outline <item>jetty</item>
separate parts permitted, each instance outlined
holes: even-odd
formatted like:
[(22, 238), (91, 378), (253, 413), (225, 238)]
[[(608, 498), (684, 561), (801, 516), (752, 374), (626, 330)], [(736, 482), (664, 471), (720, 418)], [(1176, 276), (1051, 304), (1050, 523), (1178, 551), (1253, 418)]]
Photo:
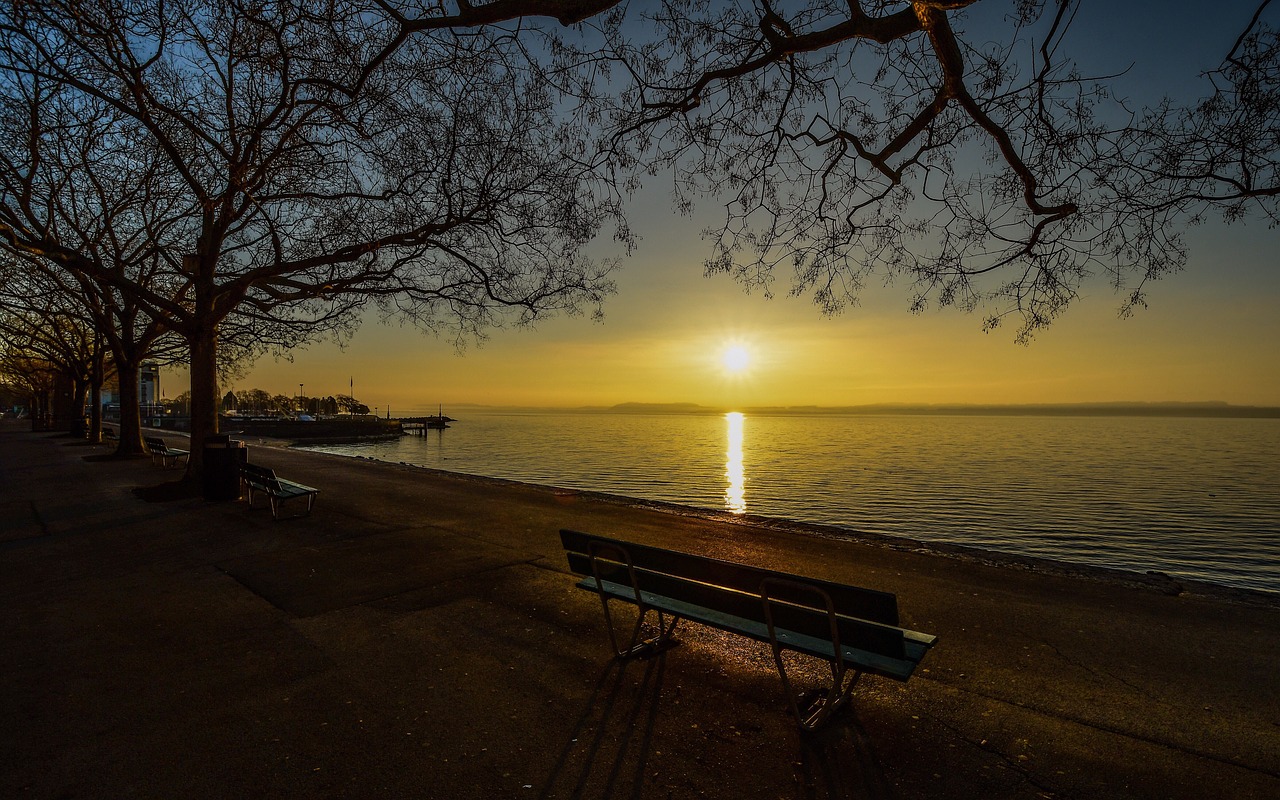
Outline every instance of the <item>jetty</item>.
[(413, 417), (405, 417), (399, 418), (402, 430), (408, 434), (423, 434), (428, 430), (443, 430), (449, 427), (448, 423), (458, 421), (440, 413), (436, 415)]
[(242, 437), (266, 437), (294, 441), (320, 442), (357, 441), (368, 439), (383, 439), (399, 437), (403, 432), (399, 421), (394, 419), (384, 419), (368, 415), (353, 416), (304, 421), (295, 419), (236, 417), (224, 417), (219, 424), (223, 432)]

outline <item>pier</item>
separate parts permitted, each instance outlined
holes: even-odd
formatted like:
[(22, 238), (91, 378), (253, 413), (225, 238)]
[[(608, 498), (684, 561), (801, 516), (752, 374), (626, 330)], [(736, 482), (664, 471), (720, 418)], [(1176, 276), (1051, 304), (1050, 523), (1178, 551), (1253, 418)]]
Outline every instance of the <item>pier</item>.
[(398, 418), (404, 433), (424, 435), (427, 430), (442, 430), (448, 428), (450, 422), (455, 422), (455, 419), (441, 414), (429, 416)]

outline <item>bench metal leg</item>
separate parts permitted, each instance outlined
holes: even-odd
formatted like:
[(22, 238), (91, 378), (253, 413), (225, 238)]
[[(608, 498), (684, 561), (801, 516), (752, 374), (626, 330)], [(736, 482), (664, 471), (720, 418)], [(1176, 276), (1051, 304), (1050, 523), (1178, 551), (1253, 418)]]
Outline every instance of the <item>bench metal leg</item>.
[(821, 727), (841, 710), (849, 700), (856, 684), (863, 673), (859, 671), (840, 670), (840, 674), (833, 678), (833, 686), (829, 689), (824, 687), (808, 692), (798, 692), (788, 679), (784, 665), (778, 651), (775, 651), (775, 660), (794, 714), (802, 731), (807, 732), (815, 731)]
[[(672, 636), (682, 618), (676, 615), (668, 615), (661, 611), (645, 606), (639, 606), (636, 623), (627, 648), (619, 648), (614, 626), (608, 606), (608, 598), (602, 595), (607, 625), (613, 649), (616, 657), (621, 659), (650, 657), (673, 647), (678, 643)], [(656, 622), (657, 634), (649, 638), (642, 638), (642, 631), (646, 618), (651, 610), (656, 614)]]
[[(258, 490), (268, 496), (268, 504), (272, 514), (273, 519), (278, 519), (278, 498), (270, 492), (265, 490)], [(247, 496), (248, 505), (250, 509), (254, 509), (255, 491), (253, 484), (246, 481), (242, 481), (242, 486)]]
[[(272, 513), (273, 519), (278, 520), (280, 509), (285, 499), (292, 499), (290, 498), (282, 498), (269, 491), (265, 491), (268, 497), (270, 509)], [(307, 494), (307, 504), (306, 515), (311, 514), (317, 494)], [(248, 490), (250, 507), (253, 508), (253, 487), (250, 485)], [(294, 517), (300, 517), (305, 515), (294, 515)]]
[[(669, 615), (658, 609), (654, 609), (645, 602), (638, 584), (630, 556), (625, 549), (618, 546), (601, 543), (593, 543), (587, 548), (599, 595), (601, 599), (611, 644), (615, 657), (623, 659), (628, 658), (653, 656), (676, 645), (673, 635), (682, 618), (677, 615)], [(609, 604), (610, 596), (604, 591), (597, 558), (603, 553), (611, 553), (626, 566), (634, 594), (634, 603), (638, 609), (637, 617), (627, 648), (619, 647), (617, 635)], [(656, 614), (657, 635), (647, 639), (641, 638), (645, 621), (651, 611)]]
[[(767, 578), (761, 584), (760, 591), (774, 659), (792, 710), (802, 731), (811, 732), (821, 727), (847, 703), (855, 686), (862, 674), (860, 670), (849, 671), (845, 666), (839, 638), (838, 622), (833, 603), (828, 593), (818, 587), (794, 581), (788, 581), (776, 578)], [(769, 593), (770, 586), (785, 587), (820, 595), (827, 609), (833, 652), (828, 661), (832, 676), (831, 685), (812, 692), (801, 693), (796, 690), (788, 675), (782, 654), (787, 648), (779, 641), (773, 621), (772, 606), (774, 602)]]

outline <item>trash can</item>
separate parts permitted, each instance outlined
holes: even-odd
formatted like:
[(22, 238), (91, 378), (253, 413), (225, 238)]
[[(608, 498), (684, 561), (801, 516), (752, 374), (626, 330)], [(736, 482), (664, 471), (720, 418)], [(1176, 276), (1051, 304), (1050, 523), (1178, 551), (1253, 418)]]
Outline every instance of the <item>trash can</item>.
[(215, 501), (229, 501), (239, 499), (241, 491), (240, 465), (247, 461), (247, 449), (243, 441), (230, 439), (228, 435), (219, 435), (207, 436), (203, 442), (202, 454), (203, 462), (203, 495), (206, 500)]

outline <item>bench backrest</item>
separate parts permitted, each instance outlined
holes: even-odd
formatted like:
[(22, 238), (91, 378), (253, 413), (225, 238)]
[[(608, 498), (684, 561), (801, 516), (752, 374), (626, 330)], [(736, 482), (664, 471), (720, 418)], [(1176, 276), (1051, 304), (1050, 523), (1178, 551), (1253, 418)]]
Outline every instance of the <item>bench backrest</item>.
[(765, 588), (773, 601), (770, 608), (775, 626), (825, 640), (831, 639), (831, 619), (827, 612), (827, 597), (837, 618), (841, 643), (901, 659), (904, 647), (896, 600), (893, 594), (644, 545), (563, 529), (560, 534), (572, 571), (580, 574), (630, 586), (633, 578), (641, 591), (648, 591), (756, 622), (767, 622), (761, 594)]
[(155, 437), (144, 437), (144, 442), (148, 450), (159, 454), (163, 454), (167, 452), (167, 447), (163, 440)]
[(240, 465), (241, 474), (248, 483), (265, 488), (271, 491), (280, 492), (281, 487), (277, 477), (272, 469), (263, 467), (243, 461)]

